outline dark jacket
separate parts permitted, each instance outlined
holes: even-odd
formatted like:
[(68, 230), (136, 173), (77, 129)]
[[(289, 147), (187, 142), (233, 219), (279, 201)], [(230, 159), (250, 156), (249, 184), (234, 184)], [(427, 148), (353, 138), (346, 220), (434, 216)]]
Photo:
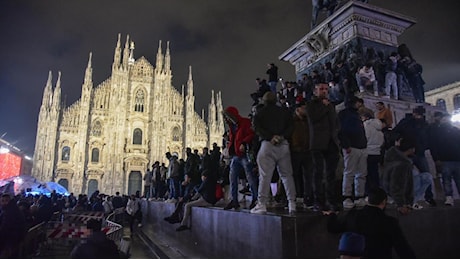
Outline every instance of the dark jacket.
[(267, 81), (272, 82), (277, 82), (278, 80), (278, 68), (275, 66), (274, 66), (270, 68), (266, 71), (266, 74), (270, 75), (269, 76), (269, 80)]
[(294, 113), (293, 119), (294, 125), (293, 132), (289, 141), (290, 147), (290, 151), (293, 152), (305, 152), (309, 151), (310, 144), (308, 143), (310, 142), (309, 127), (307, 118), (302, 118), (298, 115)]
[(394, 146), (389, 149), (385, 154), (384, 163), (384, 169), (382, 177), (382, 185), (385, 191), (394, 199), (395, 203), (399, 206), (408, 205), (412, 205), (413, 199), (413, 179), (412, 174), (413, 164), (412, 160), (401, 152), (398, 148)]
[(292, 115), (288, 109), (283, 107), (280, 107), (275, 104), (267, 104), (262, 107), (256, 114), (254, 117), (254, 128), (258, 136), (263, 140), (270, 141), (273, 137), (275, 135), (283, 136), (285, 139), (289, 139), (292, 133), (293, 129), (293, 120)]
[(348, 232), (354, 232), (365, 236), (365, 252), (363, 258), (383, 258), (385, 259), (392, 258), (392, 249), (394, 248), (399, 258), (415, 258), (415, 255), (411, 247), (405, 237), (396, 218), (387, 215), (380, 208), (372, 206), (366, 206), (362, 209), (352, 209), (346, 214), (337, 216), (334, 214), (329, 216), (328, 225), (328, 231), (333, 233)]
[(340, 146), (345, 149), (352, 147), (352, 148), (363, 149), (367, 148), (367, 142), (364, 125), (357, 110), (353, 106), (349, 106), (344, 109), (338, 113), (338, 117), (340, 124), (340, 130), (338, 136), (340, 142)]
[(71, 253), (71, 258), (78, 259), (107, 259), (120, 258), (119, 252), (116, 245), (113, 240), (108, 239), (104, 233), (99, 231), (92, 233), (88, 239), (84, 240), (73, 249)]
[(327, 107), (323, 104), (321, 99), (315, 97), (307, 103), (307, 111), (309, 124), (310, 134), (310, 150), (319, 150), (323, 151), (327, 150), (329, 146), (329, 142), (332, 140), (338, 146), (338, 136), (339, 124), (334, 106), (330, 103)]
[(25, 218), (23, 214), (17, 205), (16, 200), (12, 199), (7, 205), (1, 209), (0, 216), (0, 253), (3, 248), (18, 245), (24, 238), (27, 232), (27, 226)]
[(451, 124), (434, 124), (430, 125), (429, 130), (429, 148), (434, 161), (460, 161), (460, 130)]
[(419, 156), (424, 156), (425, 150), (428, 149), (428, 145), (427, 124), (424, 119), (417, 119), (412, 116), (410, 116), (402, 119), (395, 127), (392, 131), (399, 134), (402, 137), (411, 137), (416, 139), (415, 153)]
[(200, 193), (203, 198), (207, 202), (211, 204), (215, 204), (217, 201), (216, 196), (216, 192), (217, 174), (209, 172), (210, 171), (205, 171), (205, 173), (204, 173), (206, 177), (199, 187), (198, 186), (197, 192)]

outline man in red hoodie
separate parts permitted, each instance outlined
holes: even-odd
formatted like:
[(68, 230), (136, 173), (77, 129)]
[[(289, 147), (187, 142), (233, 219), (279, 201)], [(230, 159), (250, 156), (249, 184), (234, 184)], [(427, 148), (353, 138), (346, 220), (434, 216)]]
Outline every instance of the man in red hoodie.
[(250, 208), (254, 207), (256, 205), (256, 201), (258, 194), (258, 179), (256, 175), (253, 171), (253, 165), (251, 161), (249, 161), (246, 151), (247, 146), (251, 146), (255, 134), (251, 126), (251, 122), (249, 118), (241, 117), (236, 107), (230, 106), (225, 109), (223, 113), (226, 123), (229, 129), (228, 146), (229, 155), (232, 157), (230, 164), (230, 184), (232, 199), (230, 203), (223, 210), (233, 209), (231, 208), (238, 209), (240, 206), (238, 200), (238, 177), (241, 170), (244, 170), (250, 185), (252, 197), (253, 199)]

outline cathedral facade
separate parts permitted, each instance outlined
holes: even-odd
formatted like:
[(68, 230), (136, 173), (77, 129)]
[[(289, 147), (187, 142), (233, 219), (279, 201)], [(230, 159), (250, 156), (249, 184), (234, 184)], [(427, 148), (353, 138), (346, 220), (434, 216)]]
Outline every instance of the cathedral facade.
[(208, 110), (208, 123), (204, 119), (204, 110), (201, 116), (195, 112), (195, 101), (192, 70), (190, 66), (187, 84), (179, 92), (172, 84), (171, 58), (168, 41), (164, 55), (160, 42), (154, 67), (145, 57), (134, 58), (134, 43), (127, 38), (122, 49), (119, 34), (115, 50), (111, 76), (94, 88), (92, 78), (91, 52), (85, 74), (80, 99), (67, 107), (62, 106), (60, 71), (54, 89), (52, 85), (52, 75), (50, 71), (44, 91), (42, 103), (39, 114), (32, 175), (41, 181), (55, 181), (68, 188), (69, 192), (90, 194), (96, 190), (106, 194), (114, 194), (118, 191), (123, 194), (131, 194), (143, 188), (143, 177), (150, 166), (156, 161), (168, 163), (165, 157), (166, 152), (177, 152), (180, 158), (185, 158), (185, 148), (200, 149), (211, 146), (215, 142), (221, 146), (224, 132), (223, 111), (221, 93), (212, 94)]

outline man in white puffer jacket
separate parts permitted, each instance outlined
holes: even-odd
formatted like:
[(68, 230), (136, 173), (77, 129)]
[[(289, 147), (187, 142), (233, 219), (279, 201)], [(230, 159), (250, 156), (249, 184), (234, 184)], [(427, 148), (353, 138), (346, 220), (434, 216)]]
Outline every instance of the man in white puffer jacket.
[(366, 111), (361, 114), (361, 118), (363, 121), (364, 126), (367, 140), (367, 146), (366, 150), (368, 154), (367, 161), (367, 167), (366, 194), (367, 194), (369, 190), (373, 188), (380, 187), (379, 174), (379, 163), (381, 160), (381, 148), (384, 142), (384, 135), (381, 128), (385, 127), (384, 123), (379, 119), (375, 119), (373, 114)]

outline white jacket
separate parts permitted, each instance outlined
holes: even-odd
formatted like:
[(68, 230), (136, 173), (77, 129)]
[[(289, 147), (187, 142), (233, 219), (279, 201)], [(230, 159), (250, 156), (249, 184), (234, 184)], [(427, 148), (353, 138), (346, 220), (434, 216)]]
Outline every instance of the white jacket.
[(380, 149), (384, 142), (384, 135), (382, 131), (382, 122), (378, 119), (372, 118), (363, 122), (365, 130), (367, 141), (367, 147), (366, 152), (367, 150), (368, 155), (380, 155)]

